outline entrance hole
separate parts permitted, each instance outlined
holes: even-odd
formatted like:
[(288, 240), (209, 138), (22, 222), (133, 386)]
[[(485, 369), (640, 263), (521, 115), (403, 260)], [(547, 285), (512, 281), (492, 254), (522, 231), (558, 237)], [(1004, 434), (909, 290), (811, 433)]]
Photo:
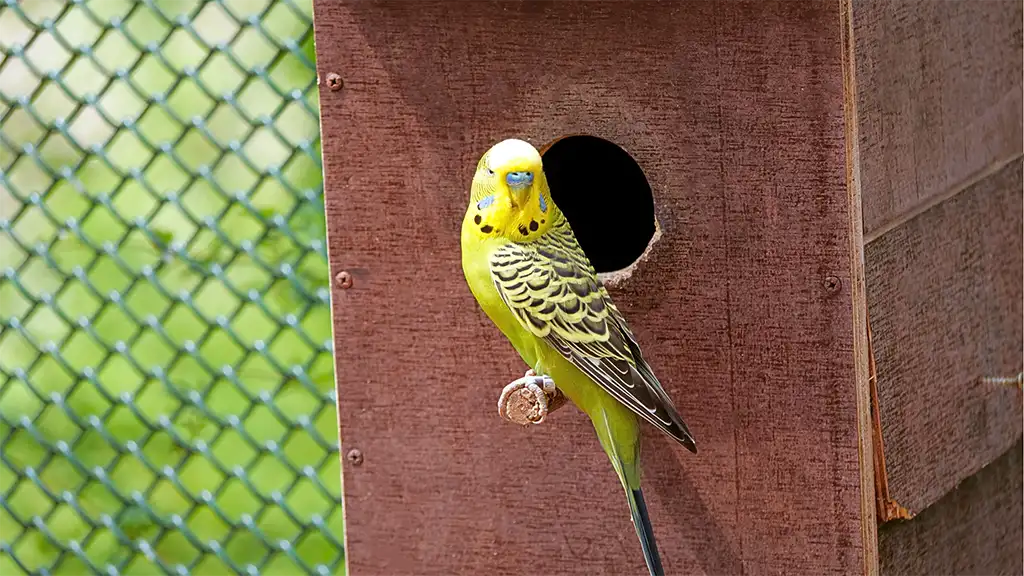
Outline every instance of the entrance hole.
[(581, 247), (599, 273), (616, 272), (629, 267), (643, 255), (655, 234), (654, 204), (652, 190), (639, 164), (621, 147), (605, 139), (587, 135), (576, 135), (562, 138), (549, 145), (542, 153), (544, 168), (554, 202), (566, 216)]

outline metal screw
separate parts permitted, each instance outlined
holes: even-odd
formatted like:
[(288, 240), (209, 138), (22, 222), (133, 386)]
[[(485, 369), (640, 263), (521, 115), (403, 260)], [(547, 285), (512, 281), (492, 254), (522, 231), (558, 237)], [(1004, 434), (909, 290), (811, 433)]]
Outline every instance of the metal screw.
[(346, 271), (340, 271), (335, 277), (336, 285), (343, 289), (347, 289), (352, 287), (353, 282), (352, 277), (350, 273)]
[(333, 91), (337, 91), (343, 87), (344, 83), (341, 77), (336, 73), (329, 73), (326, 78), (329, 89)]
[(363, 461), (363, 456), (360, 450), (356, 449), (348, 450), (346, 457), (349, 463), (350, 463), (354, 466), (360, 466)]
[(828, 294), (836, 294), (840, 289), (842, 285), (841, 279), (833, 275), (829, 275), (824, 279), (823, 284), (825, 289)]
[(1023, 372), (1014, 377), (993, 376), (983, 377), (981, 380), (983, 384), (996, 386), (1000, 385), (1024, 387), (1024, 372)]

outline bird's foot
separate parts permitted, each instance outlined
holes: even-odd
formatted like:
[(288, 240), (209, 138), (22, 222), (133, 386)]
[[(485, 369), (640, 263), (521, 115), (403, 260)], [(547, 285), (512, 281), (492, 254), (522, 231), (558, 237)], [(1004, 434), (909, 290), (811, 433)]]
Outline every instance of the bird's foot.
[(550, 412), (564, 405), (565, 398), (558, 390), (553, 380), (548, 376), (537, 376), (534, 370), (530, 368), (524, 376), (506, 385), (502, 391), (498, 401), (498, 409), (500, 417), (521, 425), (540, 424)]
[(535, 385), (541, 388), (545, 394), (549, 396), (554, 394), (557, 392), (557, 388), (552, 377), (545, 375), (541, 376), (537, 376), (534, 369), (528, 369), (524, 375), (524, 379), (529, 379)]

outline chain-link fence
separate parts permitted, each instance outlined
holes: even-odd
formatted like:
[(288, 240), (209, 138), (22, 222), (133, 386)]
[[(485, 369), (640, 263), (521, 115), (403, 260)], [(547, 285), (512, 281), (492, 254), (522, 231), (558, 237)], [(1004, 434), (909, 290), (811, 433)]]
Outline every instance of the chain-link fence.
[(337, 574), (343, 570), (342, 521), (313, 43), (310, 0), (0, 0), (0, 574)]

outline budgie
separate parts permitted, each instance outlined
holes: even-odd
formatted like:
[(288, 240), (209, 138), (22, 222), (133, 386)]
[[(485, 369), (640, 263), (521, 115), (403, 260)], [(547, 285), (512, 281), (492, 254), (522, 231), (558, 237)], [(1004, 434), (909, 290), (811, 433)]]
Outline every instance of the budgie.
[(577, 241), (567, 220), (552, 199), (538, 150), (525, 141), (510, 138), (493, 146), (479, 161), (472, 182), (470, 200), (461, 229), (462, 267), (470, 289), (481, 307), (536, 375), (549, 375), (559, 390), (591, 419), (598, 438), (625, 491), (633, 521), (649, 571), (656, 576), (664, 573), (641, 488), (639, 419), (647, 420), (696, 454), (695, 440), (645, 359), (633, 335)]

